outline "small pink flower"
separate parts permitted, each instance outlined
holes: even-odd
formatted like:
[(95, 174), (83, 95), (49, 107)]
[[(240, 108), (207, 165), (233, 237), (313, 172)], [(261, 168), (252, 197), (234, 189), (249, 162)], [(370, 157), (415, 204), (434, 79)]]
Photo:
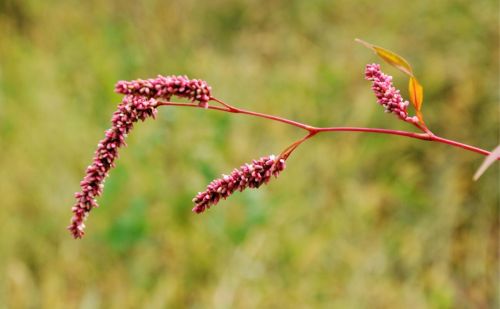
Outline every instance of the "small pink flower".
[(366, 64), (365, 79), (372, 81), (372, 88), (377, 98), (377, 102), (383, 106), (386, 112), (394, 114), (404, 121), (412, 123), (417, 123), (419, 119), (415, 116), (412, 117), (408, 115), (407, 108), (409, 105), (409, 101), (404, 101), (399, 91), (393, 85), (392, 80), (392, 76), (387, 75), (382, 72), (379, 64)]
[(200, 79), (190, 79), (186, 76), (169, 76), (165, 77), (160, 75), (157, 78), (144, 80), (140, 79), (131, 81), (119, 81), (115, 87), (115, 92), (123, 94), (131, 94), (149, 97), (158, 99), (163, 98), (169, 101), (172, 96), (176, 96), (186, 98), (192, 101), (198, 101), (200, 106), (207, 107), (211, 96), (211, 87), (204, 81)]
[(252, 164), (244, 164), (238, 169), (234, 169), (230, 175), (225, 175), (221, 178), (213, 180), (207, 187), (205, 191), (199, 192), (193, 200), (195, 206), (192, 210), (197, 213), (201, 213), (212, 206), (217, 204), (221, 198), (225, 199), (231, 195), (237, 190), (242, 191), (248, 188), (258, 188), (269, 181), (272, 175), (276, 177), (286, 168), (285, 160), (272, 155), (270, 156), (263, 157), (257, 160), (253, 160)]
[(93, 163), (87, 167), (86, 175), (80, 183), (81, 191), (75, 193), (76, 203), (72, 208), (73, 214), (69, 228), (74, 238), (81, 238), (84, 234), (84, 222), (90, 212), (93, 208), (98, 206), (96, 198), (101, 195), (105, 179), (108, 175), (109, 170), (115, 166), (115, 161), (118, 157), (118, 148), (125, 145), (125, 138), (132, 129), (135, 122), (139, 120), (143, 121), (149, 117), (155, 117), (157, 111), (156, 107), (158, 102), (153, 98), (147, 98), (130, 95), (127, 95), (114, 113), (111, 121), (113, 126), (105, 132), (105, 138), (100, 141), (94, 156)]

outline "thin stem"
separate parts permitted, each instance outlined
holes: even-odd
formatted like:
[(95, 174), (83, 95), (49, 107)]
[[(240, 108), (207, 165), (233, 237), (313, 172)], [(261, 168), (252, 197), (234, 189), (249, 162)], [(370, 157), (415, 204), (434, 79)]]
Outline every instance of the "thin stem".
[(211, 97), (210, 100), (217, 102), (222, 105), (228, 109), (233, 111), (237, 111), (239, 109), (227, 103), (225, 103), (225, 102), (214, 97)]
[(158, 102), (157, 106), (176, 106), (189, 107), (200, 108), (216, 110), (227, 112), (232, 112), (227, 108), (215, 106), (211, 106), (203, 107), (199, 105), (196, 103), (189, 103), (169, 102)]
[(269, 119), (289, 124), (306, 130), (310, 132), (316, 129), (308, 125), (287, 119), (281, 117), (260, 113), (251, 111), (238, 108), (230, 105), (219, 99), (212, 97), (211, 99), (219, 103), (228, 108), (230, 112), (236, 113), (240, 113)]
[(489, 155), (491, 153), (489, 151), (473, 146), (455, 141), (447, 139), (434, 135), (435, 134), (430, 135), (426, 133), (416, 133), (396, 130), (375, 128), (351, 127), (332, 127), (328, 128), (318, 128), (318, 132), (359, 132), (376, 133), (403, 136), (423, 140), (441, 143), (456, 147), (465, 149), (474, 152), (485, 155)]
[(434, 135), (427, 127), (424, 123), (420, 124), (421, 123), (413, 123), (415, 127), (416, 127), (428, 135), (432, 136)]
[(240, 113), (248, 115), (257, 116), (255, 117), (265, 118), (285, 123), (301, 128), (310, 132), (315, 131), (318, 129), (309, 125), (298, 122), (284, 118), (283, 118), (276, 116), (261, 113), (240, 109), (239, 108), (237, 112), (234, 113)]
[(410, 132), (397, 130), (377, 128), (353, 127), (327, 127), (323, 128), (317, 128), (317, 132), (357, 132), (376, 133), (383, 134), (396, 135), (408, 137), (423, 140), (431, 140), (432, 137), (427, 134)]
[(166, 102), (158, 102), (158, 106), (179, 106), (199, 108), (203, 108), (222, 111), (232, 113), (237, 113), (249, 115), (281, 122), (309, 131), (314, 131), (316, 128), (305, 124), (284, 118), (276, 116), (255, 112), (233, 107), (218, 100), (217, 101), (226, 107), (211, 106), (203, 107), (195, 103), (188, 103)]
[(299, 146), (305, 141), (310, 138), (319, 133), (319, 131), (314, 131), (316, 132), (310, 132), (305, 136), (301, 139), (295, 142), (289, 146), (281, 153), (279, 157), (284, 159), (286, 160), (293, 152)]
[[(447, 139), (437, 136), (433, 135), (431, 141), (437, 142), (457, 147), (461, 148), (478, 153), (482, 154), (486, 156), (490, 154), (492, 152), (477, 147), (462, 143), (453, 140)], [(500, 160), (500, 157), (499, 159), (496, 160)]]
[(404, 136), (411, 138), (429, 141), (445, 144), (481, 154), (484, 155), (490, 155), (489, 151), (473, 146), (437, 136), (429, 132), (425, 133), (417, 133), (397, 130), (376, 128), (352, 127), (316, 127), (277, 116), (270, 115), (246, 110), (234, 107), (217, 99), (213, 98), (211, 99), (223, 105), (223, 107), (213, 106), (202, 107), (195, 103), (160, 102), (158, 102), (158, 106), (178, 106), (211, 109), (231, 113), (238, 113), (272, 120), (288, 124), (305, 130), (309, 132), (309, 134), (301, 140), (293, 144), (284, 151), (289, 151), (288, 155), (299, 146), (302, 142), (319, 133), (326, 132), (362, 132), (383, 134)]

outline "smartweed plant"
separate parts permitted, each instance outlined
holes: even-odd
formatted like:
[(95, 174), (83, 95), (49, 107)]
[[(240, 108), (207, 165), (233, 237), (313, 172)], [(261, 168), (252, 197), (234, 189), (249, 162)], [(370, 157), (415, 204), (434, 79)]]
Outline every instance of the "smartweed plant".
[[(194, 204), (193, 212), (200, 213), (215, 205), (222, 199), (226, 199), (236, 191), (242, 191), (248, 188), (258, 188), (280, 174), (285, 168), (287, 159), (295, 149), (308, 139), (321, 133), (342, 131), (361, 132), (395, 135), (432, 142), (441, 143), (478, 153), (487, 157), (473, 178), (476, 179), (492, 164), (500, 158), (500, 146), (491, 152), (480, 148), (441, 137), (435, 134), (426, 126), (422, 112), (423, 88), (418, 81), (409, 63), (403, 58), (395, 53), (381, 47), (357, 39), (356, 41), (371, 49), (381, 58), (404, 73), (409, 77), (409, 101), (404, 100), (399, 90), (393, 86), (392, 77), (383, 73), (379, 64), (367, 64), (365, 71), (365, 79), (371, 82), (371, 87), (379, 104), (384, 108), (385, 112), (395, 115), (399, 119), (416, 128), (419, 132), (404, 131), (375, 128), (353, 127), (317, 127), (277, 116), (270, 115), (239, 108), (226, 103), (212, 95), (212, 89), (204, 80), (190, 79), (186, 76), (159, 76), (153, 79), (128, 81), (120, 81), (116, 84), (115, 92), (125, 95), (111, 119), (111, 128), (105, 132), (105, 137), (99, 142), (91, 165), (87, 167), (85, 176), (80, 183), (81, 190), (75, 194), (76, 202), (72, 209), (73, 215), (68, 229), (75, 238), (82, 238), (85, 232), (85, 221), (93, 208), (98, 207), (96, 199), (102, 194), (105, 180), (108, 176), (109, 172), (115, 166), (119, 148), (126, 145), (125, 140), (136, 122), (155, 117), (160, 106), (188, 107), (209, 109), (222, 112), (247, 115), (284, 123), (304, 130), (306, 135), (290, 145), (277, 155), (264, 156), (234, 170), (230, 173), (212, 181), (203, 192), (199, 192), (192, 200)], [(188, 98), (192, 103), (180, 103), (171, 101), (172, 97)], [(410, 115), (408, 109), (411, 103), (416, 115)]]

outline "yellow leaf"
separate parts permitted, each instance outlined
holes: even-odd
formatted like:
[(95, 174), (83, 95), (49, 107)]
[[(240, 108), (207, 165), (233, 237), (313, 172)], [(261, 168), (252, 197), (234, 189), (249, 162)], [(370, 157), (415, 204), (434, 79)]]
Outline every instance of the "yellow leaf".
[(360, 39), (355, 39), (355, 41), (374, 51), (377, 55), (385, 61), (398, 69), (413, 78), (413, 73), (411, 65), (404, 58), (393, 52), (384, 48), (380, 47), (364, 41)]
[(421, 107), (423, 102), (423, 88), (415, 77), (410, 77), (409, 82), (409, 90), (410, 100), (414, 107), (417, 112), (421, 111)]

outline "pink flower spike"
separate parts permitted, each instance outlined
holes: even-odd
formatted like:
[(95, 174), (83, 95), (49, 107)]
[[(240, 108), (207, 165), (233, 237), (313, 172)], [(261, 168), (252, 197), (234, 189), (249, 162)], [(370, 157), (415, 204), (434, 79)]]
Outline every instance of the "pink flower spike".
[(387, 75), (382, 72), (379, 64), (374, 63), (366, 65), (365, 74), (365, 79), (371, 81), (372, 81), (372, 88), (377, 98), (377, 102), (385, 108), (385, 112), (392, 113), (394, 114), (404, 121), (412, 123), (418, 123), (418, 118), (415, 116), (409, 116), (407, 110), (409, 103), (408, 101), (404, 101), (399, 91), (393, 85), (392, 80), (392, 76)]
[(277, 177), (286, 167), (284, 159), (275, 157), (274, 155), (270, 155), (257, 160), (253, 160), (252, 164), (244, 164), (238, 169), (234, 169), (230, 175), (222, 175), (222, 178), (215, 179), (208, 185), (205, 191), (199, 192), (193, 200), (195, 206), (192, 210), (197, 213), (201, 213), (212, 206), (217, 204), (221, 198), (225, 199), (231, 195), (237, 190), (242, 191), (248, 188), (258, 188), (263, 184), (267, 183), (273, 176)]
[(163, 99), (170, 100), (171, 96), (176, 96), (188, 99), (192, 101), (197, 101), (199, 105), (206, 108), (211, 97), (211, 88), (207, 83), (207, 82), (200, 79), (194, 79), (190, 80), (187, 76), (169, 76), (165, 77), (160, 75), (157, 78), (145, 80), (140, 79), (131, 81), (119, 81), (115, 87), (115, 92), (128, 95), (131, 94), (144, 96), (157, 99)]
[(75, 193), (76, 203), (72, 209), (73, 215), (70, 226), (67, 226), (74, 238), (80, 238), (84, 235), (85, 221), (90, 211), (98, 205), (95, 199), (102, 194), (103, 184), (108, 174), (109, 170), (115, 166), (115, 161), (118, 157), (118, 148), (126, 145), (124, 140), (127, 134), (132, 130), (134, 123), (140, 120), (144, 121), (147, 117), (155, 117), (157, 110), (157, 101), (153, 98), (147, 98), (131, 95), (126, 95), (112, 117), (112, 127), (106, 131), (105, 138), (100, 141), (94, 156), (93, 163), (86, 168), (86, 175), (80, 183), (81, 191)]

